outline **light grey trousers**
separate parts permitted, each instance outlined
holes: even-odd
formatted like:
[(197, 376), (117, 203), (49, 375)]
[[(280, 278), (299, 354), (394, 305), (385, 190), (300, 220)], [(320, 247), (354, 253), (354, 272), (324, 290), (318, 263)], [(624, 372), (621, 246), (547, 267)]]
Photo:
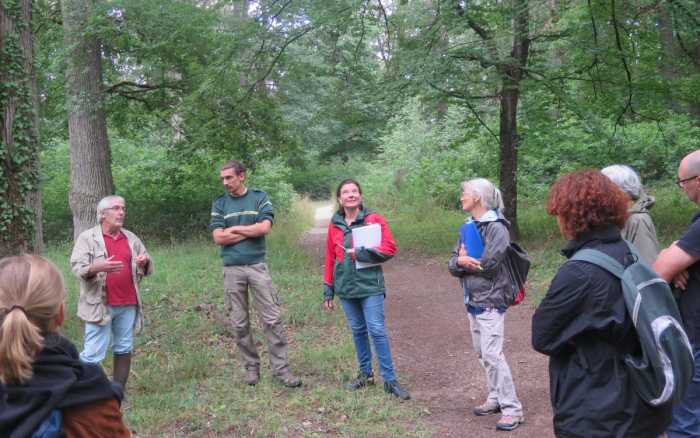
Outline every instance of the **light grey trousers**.
[(471, 331), (473, 346), (485, 371), (488, 390), (487, 403), (499, 405), (503, 415), (518, 417), (523, 417), (522, 403), (518, 400), (510, 369), (503, 353), (504, 325), (505, 313), (500, 313), (496, 310), (488, 310), (476, 316), (468, 314)]

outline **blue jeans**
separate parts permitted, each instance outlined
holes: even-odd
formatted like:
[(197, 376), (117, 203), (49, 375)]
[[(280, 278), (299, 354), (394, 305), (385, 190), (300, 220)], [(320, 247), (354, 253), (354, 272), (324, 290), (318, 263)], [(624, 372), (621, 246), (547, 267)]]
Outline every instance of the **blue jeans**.
[(104, 359), (111, 340), (113, 353), (117, 355), (131, 353), (133, 349), (133, 335), (137, 312), (137, 306), (133, 305), (125, 306), (106, 306), (112, 318), (110, 322), (105, 325), (90, 323), (85, 323), (85, 331), (84, 346), (83, 350), (80, 354), (80, 358), (83, 362), (94, 363), (101, 363)]
[(673, 417), (672, 422), (667, 431), (668, 438), (695, 437), (700, 437), (700, 346), (694, 345), (694, 352), (695, 366), (693, 378), (686, 391), (683, 401), (673, 409)]
[(363, 298), (351, 299), (340, 299), (348, 324), (351, 329), (360, 371), (367, 375), (372, 372), (371, 354), (368, 332), (372, 339), (381, 374), (384, 381), (394, 381), (396, 378), (391, 356), (389, 341), (386, 332), (384, 320), (384, 295), (380, 294)]

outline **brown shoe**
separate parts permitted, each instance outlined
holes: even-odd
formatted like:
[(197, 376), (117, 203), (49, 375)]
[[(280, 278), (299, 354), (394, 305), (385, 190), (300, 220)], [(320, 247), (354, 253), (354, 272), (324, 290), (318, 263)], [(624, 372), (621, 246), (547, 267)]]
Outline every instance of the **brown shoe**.
[(484, 416), (489, 415), (496, 414), (501, 412), (500, 406), (495, 402), (490, 402), (488, 401), (478, 406), (473, 409), (473, 414), (477, 416)]
[(496, 425), (496, 429), (504, 431), (511, 431), (515, 429), (521, 425), (524, 421), (522, 416), (516, 417), (518, 416), (513, 416), (503, 415), (499, 421)]
[(292, 374), (291, 371), (287, 370), (275, 376), (275, 380), (279, 383), (286, 387), (291, 388), (300, 387), (302, 383), (301, 379)]
[(245, 370), (245, 374), (243, 379), (246, 384), (251, 386), (255, 386), (258, 382), (260, 377), (258, 369), (254, 369), (250, 368), (252, 369), (247, 369)]

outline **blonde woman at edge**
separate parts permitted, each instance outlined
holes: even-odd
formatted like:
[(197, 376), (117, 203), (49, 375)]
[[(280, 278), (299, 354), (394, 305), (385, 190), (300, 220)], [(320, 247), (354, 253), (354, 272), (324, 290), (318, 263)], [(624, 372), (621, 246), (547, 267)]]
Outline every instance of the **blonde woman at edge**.
[(29, 437), (40, 430), (39, 436), (87, 437), (94, 436), (122, 438), (132, 436), (123, 421), (119, 405), (121, 395), (119, 386), (113, 386), (99, 366), (81, 362), (77, 351), (73, 344), (58, 332), (64, 321), (65, 311), (64, 301), (65, 291), (61, 275), (53, 264), (41, 257), (25, 255), (0, 259), (0, 436), (12, 438)]

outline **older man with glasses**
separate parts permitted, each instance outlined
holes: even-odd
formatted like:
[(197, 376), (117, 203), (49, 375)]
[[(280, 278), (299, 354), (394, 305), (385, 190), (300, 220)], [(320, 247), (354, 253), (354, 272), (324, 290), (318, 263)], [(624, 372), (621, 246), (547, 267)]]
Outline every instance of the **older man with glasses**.
[[(700, 211), (693, 216), (691, 223), (679, 240), (660, 252), (653, 266), (661, 277), (681, 290), (679, 305), (685, 328), (693, 348), (695, 360), (695, 372), (682, 403), (674, 407), (672, 422), (667, 432), (669, 438), (700, 437), (700, 262)], [(679, 166), (677, 184), (685, 193), (691, 202), (700, 205), (700, 149), (684, 157)]]
[(140, 331), (142, 324), (141, 301), (137, 290), (142, 277), (153, 273), (153, 264), (144, 245), (135, 234), (123, 228), (126, 211), (125, 200), (119, 196), (109, 196), (102, 199), (97, 206), (98, 225), (81, 233), (75, 242), (70, 261), (72, 270), (80, 282), (80, 294), (78, 304), (78, 317), (85, 321), (85, 332), (84, 347), (80, 355), (82, 362), (99, 363), (103, 361), (111, 340), (113, 356), (113, 379), (125, 389), (130, 370), (134, 331)]

